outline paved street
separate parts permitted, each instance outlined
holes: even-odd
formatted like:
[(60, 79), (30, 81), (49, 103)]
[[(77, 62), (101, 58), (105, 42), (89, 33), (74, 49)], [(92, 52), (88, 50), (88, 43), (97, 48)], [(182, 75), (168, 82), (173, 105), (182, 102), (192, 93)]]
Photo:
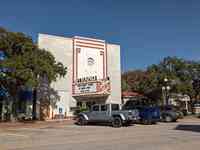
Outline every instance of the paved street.
[(200, 144), (200, 119), (185, 119), (175, 123), (160, 123), (157, 125), (151, 125), (147, 126), (143, 125), (136, 125), (128, 127), (119, 128), (115, 128), (103, 126), (86, 126), (82, 127), (74, 125), (69, 124), (69, 125), (60, 124), (56, 125), (42, 126), (30, 128), (31, 127), (0, 129), (0, 150), (73, 150), (116, 150), (180, 150), (199, 150)]

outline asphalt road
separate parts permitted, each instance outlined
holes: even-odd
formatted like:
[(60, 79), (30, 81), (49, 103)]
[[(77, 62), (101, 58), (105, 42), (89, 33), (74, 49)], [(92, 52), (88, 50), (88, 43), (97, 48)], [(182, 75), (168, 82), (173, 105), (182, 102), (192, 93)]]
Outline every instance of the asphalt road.
[(156, 125), (136, 125), (128, 127), (119, 128), (115, 128), (103, 126), (86, 126), (82, 127), (74, 125), (65, 125), (28, 128), (16, 128), (10, 129), (0, 130), (0, 150), (80, 150), (145, 150), (190, 150), (188, 149), (196, 150), (200, 150), (200, 119), (185, 119), (175, 123), (160, 123)]

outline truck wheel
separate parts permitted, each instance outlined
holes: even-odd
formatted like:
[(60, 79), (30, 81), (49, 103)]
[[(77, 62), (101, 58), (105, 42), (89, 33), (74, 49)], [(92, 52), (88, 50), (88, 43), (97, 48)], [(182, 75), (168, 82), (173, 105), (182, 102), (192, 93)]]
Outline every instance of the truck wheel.
[(118, 128), (122, 126), (122, 121), (120, 117), (114, 117), (112, 122), (112, 126), (116, 128)]
[(83, 126), (87, 124), (87, 123), (86, 119), (82, 116), (81, 115), (78, 119), (78, 125)]
[(169, 115), (165, 116), (165, 120), (164, 118), (165, 122), (172, 122), (173, 120), (171, 116), (170, 117)]

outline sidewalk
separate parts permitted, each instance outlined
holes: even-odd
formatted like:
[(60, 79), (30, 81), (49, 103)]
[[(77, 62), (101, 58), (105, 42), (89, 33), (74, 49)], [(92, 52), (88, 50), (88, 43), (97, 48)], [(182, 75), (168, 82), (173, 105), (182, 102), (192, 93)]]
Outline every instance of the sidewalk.
[(7, 122), (1, 122), (0, 125), (0, 131), (3, 130), (11, 129), (22, 128), (39, 128), (52, 127), (57, 126), (55, 127), (66, 125), (73, 125), (75, 122), (75, 120), (72, 120), (64, 119), (62, 120), (52, 120), (42, 121), (38, 121), (22, 122), (13, 122), (15, 123)]
[(185, 116), (184, 119), (180, 119), (183, 121), (181, 122), (187, 122), (185, 123), (189, 122), (188, 123), (196, 122), (200, 122), (200, 118), (199, 118), (194, 115), (188, 115), (190, 116)]

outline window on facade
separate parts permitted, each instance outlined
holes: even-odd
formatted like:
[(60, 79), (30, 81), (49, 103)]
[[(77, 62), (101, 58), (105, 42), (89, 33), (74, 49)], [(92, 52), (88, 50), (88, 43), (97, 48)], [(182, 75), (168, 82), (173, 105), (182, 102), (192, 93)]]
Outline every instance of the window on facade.
[(112, 111), (116, 111), (119, 110), (119, 105), (117, 104), (112, 104), (111, 107)]
[(77, 102), (77, 106), (80, 106), (78, 107), (82, 106), (82, 102)]
[(59, 108), (59, 114), (62, 114), (63, 110), (62, 108)]
[(99, 105), (95, 105), (94, 107), (93, 105), (93, 111), (99, 111)]
[(101, 111), (107, 111), (107, 105), (101, 105)]

